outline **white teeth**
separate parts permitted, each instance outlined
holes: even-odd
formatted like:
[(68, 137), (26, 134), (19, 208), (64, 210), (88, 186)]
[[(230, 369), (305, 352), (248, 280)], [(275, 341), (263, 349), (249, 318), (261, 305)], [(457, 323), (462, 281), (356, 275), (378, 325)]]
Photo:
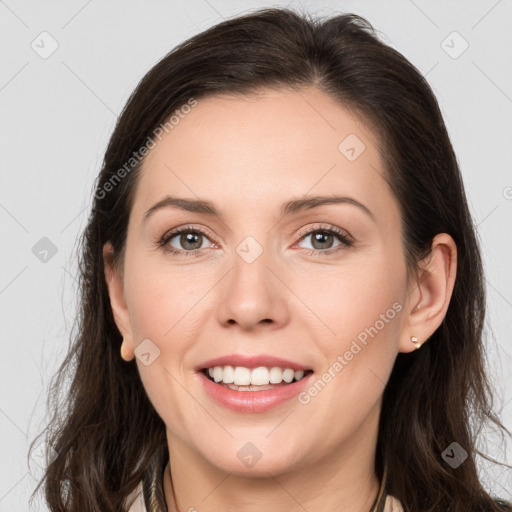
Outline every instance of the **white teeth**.
[(223, 381), (223, 369), (220, 367), (214, 367), (214, 373), (213, 377), (215, 381), (216, 382), (220, 382), (222, 379)]
[(281, 383), (282, 379), (282, 372), (281, 368), (277, 367), (272, 367), (269, 373), (269, 382), (273, 384), (277, 384)]
[[(220, 383), (229, 384), (231, 389), (237, 386), (267, 386), (270, 384), (280, 384), (281, 382), (290, 383), (294, 380), (299, 382), (304, 376), (304, 370), (299, 370), (295, 371), (289, 368), (271, 367), (259, 367), (251, 369), (244, 367), (234, 367), (230, 365), (224, 366), (217, 366), (208, 369), (208, 374), (215, 382)], [(241, 391), (250, 390), (250, 388), (245, 389), (240, 389)]]
[(294, 378), (294, 370), (290, 369), (285, 369), (285, 371), (283, 373), (283, 380), (288, 383), (291, 383)]
[[(251, 370), (247, 368), (243, 367), (236, 367), (234, 371), (234, 379), (233, 383), (238, 386), (243, 386), (250, 385), (251, 381)], [(215, 367), (220, 368), (221, 372), (223, 371), (222, 367)]]
[(227, 384), (230, 384), (234, 382), (234, 370), (233, 366), (224, 366), (223, 371), (223, 382)]
[(265, 367), (259, 367), (254, 369), (253, 369), (251, 373), (251, 384), (254, 385), (265, 385), (269, 383), (269, 370)]

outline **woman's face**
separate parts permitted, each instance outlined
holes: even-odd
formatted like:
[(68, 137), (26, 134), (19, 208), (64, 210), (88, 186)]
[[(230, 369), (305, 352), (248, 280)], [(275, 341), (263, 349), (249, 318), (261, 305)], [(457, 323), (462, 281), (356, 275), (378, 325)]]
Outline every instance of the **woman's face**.
[[(142, 381), (153, 406), (166, 424), (170, 451), (177, 457), (189, 457), (232, 473), (276, 474), (291, 467), (301, 468), (375, 442), (382, 394), (398, 352), (411, 350), (405, 312), (412, 308), (406, 273), (399, 207), (385, 179), (375, 135), (338, 103), (312, 87), (301, 91), (275, 90), (256, 96), (225, 96), (200, 100), (151, 150), (143, 164), (129, 221), (122, 284), (118, 275), (118, 295), (111, 289), (112, 304), (128, 351), (134, 352)], [(233, 379), (241, 385), (252, 382), (261, 387), (233, 389)], [(225, 379), (227, 384), (215, 383), (206, 376), (213, 367), (214, 380)], [(171, 233), (178, 228), (186, 230), (180, 234)]]

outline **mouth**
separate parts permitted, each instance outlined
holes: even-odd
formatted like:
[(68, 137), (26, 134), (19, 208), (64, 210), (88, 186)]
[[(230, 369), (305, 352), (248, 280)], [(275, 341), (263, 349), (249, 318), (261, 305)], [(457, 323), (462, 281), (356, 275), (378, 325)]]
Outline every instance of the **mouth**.
[(309, 369), (301, 369), (295, 370), (291, 368), (273, 366), (271, 367), (261, 366), (253, 368), (240, 366), (225, 365), (221, 366), (215, 366), (201, 369), (200, 372), (211, 382), (219, 386), (233, 391), (246, 392), (254, 392), (270, 390), (291, 385), (301, 381), (314, 372)]
[(223, 407), (239, 413), (264, 413), (289, 402), (303, 391), (313, 380), (313, 369), (300, 362), (268, 354), (260, 354), (252, 355), (232, 353), (204, 361), (194, 369), (200, 383), (207, 397)]

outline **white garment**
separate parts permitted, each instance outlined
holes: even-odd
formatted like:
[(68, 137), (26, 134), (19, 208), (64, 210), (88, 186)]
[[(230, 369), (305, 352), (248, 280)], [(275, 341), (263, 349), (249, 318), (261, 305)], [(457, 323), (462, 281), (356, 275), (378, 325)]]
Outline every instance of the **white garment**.
[(396, 498), (390, 495), (387, 495), (386, 499), (384, 512), (403, 512), (403, 508), (400, 501)]
[(130, 504), (133, 499), (135, 500), (128, 510), (127, 508), (127, 512), (147, 512), (144, 502), (143, 493), (142, 482), (140, 482), (133, 492), (129, 495), (125, 503), (125, 506)]

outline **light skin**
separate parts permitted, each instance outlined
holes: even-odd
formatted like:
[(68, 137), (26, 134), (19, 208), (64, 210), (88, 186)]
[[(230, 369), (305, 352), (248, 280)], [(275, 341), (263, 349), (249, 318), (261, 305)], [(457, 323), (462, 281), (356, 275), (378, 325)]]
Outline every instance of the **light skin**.
[[(113, 313), (122, 336), (125, 359), (134, 359), (137, 345), (149, 338), (161, 353), (148, 367), (135, 357), (143, 385), (166, 426), (170, 462), (163, 481), (168, 510), (229, 511), (323, 511), (368, 512), (377, 494), (380, 483), (373, 469), (382, 394), (398, 353), (416, 350), (409, 337), (425, 342), (442, 322), (448, 308), (456, 273), (456, 245), (447, 233), (435, 236), (430, 254), (411, 278), (407, 276), (398, 203), (385, 179), (384, 165), (377, 150), (378, 139), (355, 115), (314, 87), (300, 90), (269, 90), (257, 96), (224, 96), (200, 100), (195, 108), (151, 150), (143, 165), (129, 221), (123, 271), (114, 268), (110, 243), (104, 246), (105, 270)], [(374, 325), (397, 302), (401, 308), (307, 405), (292, 399), (264, 413), (241, 413), (224, 408), (205, 393), (194, 368), (205, 360), (228, 354), (267, 354), (293, 360), (313, 369), (315, 380), (328, 370), (364, 329)], [(157, 209), (144, 221), (145, 212), (167, 196), (210, 201), (223, 216), (219, 217), (168, 207)], [(368, 208), (371, 214), (351, 203), (328, 204), (282, 216), (281, 204), (306, 197), (330, 195), (350, 197)], [(175, 256), (155, 242), (174, 228), (186, 226), (206, 232), (191, 242), (177, 235), (166, 246), (182, 252)], [(367, 148), (352, 162), (337, 147), (350, 134), (355, 134)], [(250, 264), (235, 249), (250, 235), (264, 251)], [(263, 454), (251, 468), (244, 465), (236, 454), (249, 441)], [(340, 229), (354, 240), (348, 248), (334, 235), (315, 242), (314, 235), (332, 227)], [(199, 247), (198, 258), (184, 255)]]

